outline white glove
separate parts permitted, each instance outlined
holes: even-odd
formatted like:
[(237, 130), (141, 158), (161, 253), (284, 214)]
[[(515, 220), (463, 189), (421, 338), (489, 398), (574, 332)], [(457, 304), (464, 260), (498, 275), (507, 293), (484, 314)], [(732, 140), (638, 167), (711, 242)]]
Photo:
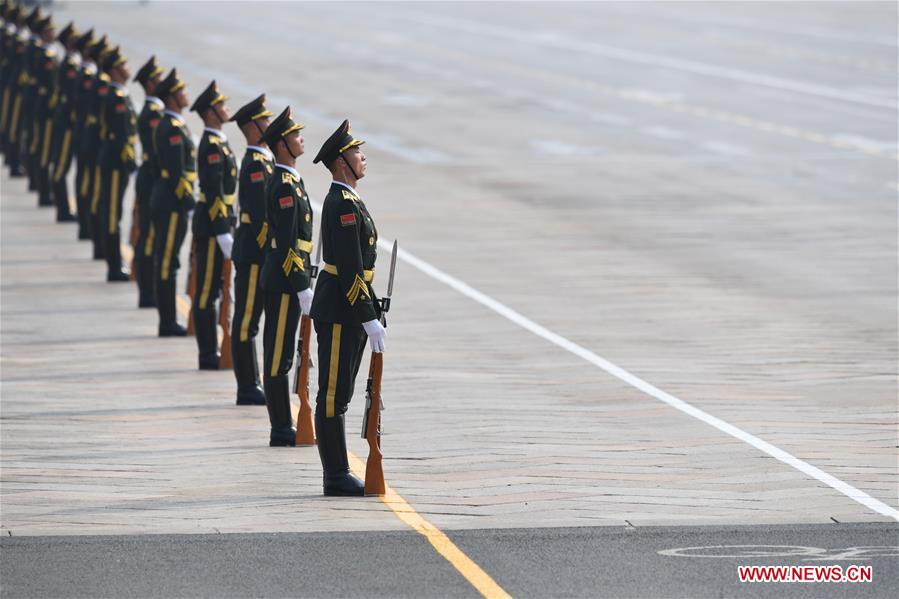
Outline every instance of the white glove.
[(302, 313), (305, 315), (310, 315), (313, 299), (314, 294), (311, 288), (308, 288), (304, 290), (297, 293)]
[(217, 243), (220, 247), (225, 259), (231, 259), (232, 248), (233, 246), (234, 240), (231, 233), (224, 233), (216, 236)]
[(361, 324), (368, 335), (371, 343), (372, 352), (381, 353), (386, 349), (386, 330), (378, 319), (365, 322)]

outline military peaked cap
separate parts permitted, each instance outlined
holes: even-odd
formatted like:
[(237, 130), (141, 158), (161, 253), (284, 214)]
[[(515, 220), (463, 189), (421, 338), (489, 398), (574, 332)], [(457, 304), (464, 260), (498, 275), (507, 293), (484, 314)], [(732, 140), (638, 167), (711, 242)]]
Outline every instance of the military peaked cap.
[(240, 127), (252, 121), (274, 115), (265, 107), (266, 97), (264, 93), (242, 107), (234, 114), (230, 120), (236, 122)]
[(185, 86), (184, 82), (179, 77), (176, 69), (174, 67), (165, 78), (160, 83), (157, 87), (155, 92), (157, 97), (163, 100), (171, 94)]
[(349, 121), (345, 119), (340, 126), (323, 144), (313, 162), (314, 163), (322, 162), (325, 166), (329, 165), (341, 155), (345, 151), (349, 149), (363, 144), (364, 142), (353, 137)]
[(202, 93), (198, 95), (190, 109), (199, 113), (206, 111), (207, 109), (228, 99), (228, 97), (222, 94), (219, 89), (215, 80), (213, 80)]
[(151, 56), (149, 60), (138, 70), (133, 80), (138, 82), (142, 85), (145, 85), (147, 81), (162, 74), (164, 70), (157, 62), (155, 56)]
[(276, 142), (293, 132), (303, 129), (304, 126), (295, 122), (292, 118), (292, 111), (289, 105), (285, 110), (272, 121), (263, 135), (263, 139), (270, 148), (274, 149)]

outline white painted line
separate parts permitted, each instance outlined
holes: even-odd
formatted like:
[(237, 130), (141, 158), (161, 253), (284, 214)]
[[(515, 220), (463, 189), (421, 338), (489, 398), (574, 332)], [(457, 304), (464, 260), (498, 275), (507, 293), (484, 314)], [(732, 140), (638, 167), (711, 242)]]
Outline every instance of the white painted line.
[(595, 55), (623, 61), (676, 70), (749, 84), (779, 89), (802, 94), (895, 110), (898, 103), (891, 99), (866, 95), (831, 87), (699, 62), (619, 48), (595, 42), (579, 40), (552, 33), (535, 34), (501, 26), (452, 17), (431, 15), (403, 10), (398, 16), (420, 23), (439, 26), (467, 33), (485, 35), (495, 38), (507, 39), (523, 43)]
[[(745, 443), (817, 480), (877, 513), (899, 521), (899, 511), (862, 491), (777, 447), (688, 403), (656, 387), (591, 351), (546, 328), (514, 310), (401, 248), (397, 251), (399, 259), (432, 278), (443, 283), (541, 338), (583, 359), (644, 393)], [(378, 240), (378, 247), (385, 252), (391, 252), (393, 240)]]

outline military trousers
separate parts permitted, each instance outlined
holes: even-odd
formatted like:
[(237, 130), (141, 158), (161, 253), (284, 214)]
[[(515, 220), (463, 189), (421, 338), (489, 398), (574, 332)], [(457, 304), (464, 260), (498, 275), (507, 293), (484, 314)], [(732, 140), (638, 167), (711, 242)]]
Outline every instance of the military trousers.
[(258, 333), (260, 318), (264, 308), (264, 295), (260, 278), (261, 265), (252, 263), (235, 263), (235, 310), (232, 322), (231, 339), (234, 370), (238, 388), (258, 385), (259, 381), (258, 361), (256, 355), (255, 339)]
[(200, 356), (215, 354), (218, 350), (217, 309), (217, 301), (221, 295), (222, 287), (222, 276), (223, 256), (215, 237), (195, 237), (196, 290), (191, 307), (194, 321), (196, 339)]
[(101, 175), (99, 179), (102, 186), (98, 206), (98, 225), (109, 273), (120, 273), (122, 268), (121, 249), (121, 218), (123, 206), (123, 197), (128, 184), (129, 174), (127, 170), (114, 167), (100, 167)]
[(33, 143), (34, 153), (38, 170), (37, 177), (40, 206), (53, 206), (54, 202), (51, 194), (50, 161), (53, 137), (53, 120), (52, 113), (46, 105), (46, 101), (44, 101), (34, 118), (36, 137)]
[(92, 177), (94, 173), (94, 157), (83, 154), (78, 154), (77, 161), (75, 183), (76, 209), (79, 227), (78, 228), (78, 239), (84, 240), (91, 239), (91, 221), (90, 214), (92, 181)]
[(57, 214), (58, 220), (65, 219), (70, 221), (71, 217), (67, 179), (74, 153), (73, 142), (74, 130), (66, 115), (59, 109), (54, 117), (52, 149), (51, 154), (51, 185), (53, 199), (57, 208)]
[(102, 224), (100, 206), (103, 190), (107, 182), (103, 180), (104, 175), (108, 174), (101, 166), (98, 159), (93, 164), (93, 171), (91, 175), (90, 217), (91, 237), (94, 249), (93, 259), (102, 259), (105, 255), (105, 230)]
[(292, 417), (290, 406), (289, 374), (293, 361), (293, 357), (296, 347), (296, 336), (300, 313), (299, 299), (295, 293), (266, 292), (264, 302), (266, 315), (263, 336), (264, 355), (263, 372), (263, 380), (267, 407), (270, 419), (273, 439), (290, 437), (292, 433)]
[(316, 414), (331, 418), (345, 413), (353, 395), (356, 380), (367, 340), (367, 336), (361, 325), (314, 321), (318, 345), (318, 391), (316, 401)]
[(154, 281), (157, 309), (159, 313), (159, 325), (172, 325), (176, 323), (176, 276), (180, 264), (178, 256), (187, 232), (187, 217), (179, 211), (158, 211), (153, 216), (154, 238)]
[(136, 278), (139, 294), (139, 305), (148, 306), (154, 302), (153, 281), (153, 247), (155, 235), (155, 231), (150, 214), (150, 200), (153, 184), (153, 177), (148, 164), (143, 164), (138, 171), (135, 184), (138, 225), (138, 234), (137, 243), (134, 249), (134, 267), (136, 271)]

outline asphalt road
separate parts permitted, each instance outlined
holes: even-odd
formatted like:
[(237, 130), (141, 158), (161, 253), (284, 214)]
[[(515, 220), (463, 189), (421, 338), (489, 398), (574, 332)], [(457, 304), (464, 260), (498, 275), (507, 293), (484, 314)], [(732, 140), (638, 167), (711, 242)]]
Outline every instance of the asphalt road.
[[(506, 591), (516, 597), (892, 597), (899, 593), (899, 529), (895, 526), (834, 524), (815, 526), (676, 527), (621, 528), (545, 528), (456, 531), (450, 535), (455, 543), (485, 568)], [(456, 571), (429, 549), (425, 540), (414, 532), (355, 533), (108, 536), (104, 537), (7, 537), (0, 540), (3, 597), (464, 597), (479, 596)], [(745, 565), (830, 566), (871, 565), (874, 575), (871, 583), (739, 583), (736, 567)]]

